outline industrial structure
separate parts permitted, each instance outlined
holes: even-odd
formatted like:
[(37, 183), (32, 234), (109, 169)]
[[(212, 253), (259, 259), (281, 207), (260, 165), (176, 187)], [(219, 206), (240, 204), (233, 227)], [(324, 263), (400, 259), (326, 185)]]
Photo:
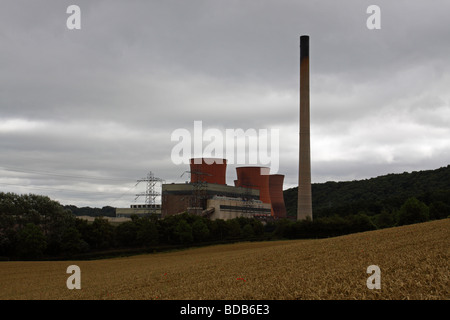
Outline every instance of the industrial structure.
[(149, 204), (134, 204), (127, 208), (116, 208), (116, 217), (119, 218), (129, 218), (134, 215), (135, 215), (139, 217), (155, 215), (158, 217), (161, 217), (161, 205), (159, 204), (147, 205)]
[(312, 205), (311, 182), (310, 140), (310, 104), (309, 93), (310, 89), (309, 82), (309, 36), (304, 35), (300, 37), (300, 116), (299, 161), (299, 174), (298, 197), (297, 220), (312, 219)]
[(138, 179), (135, 187), (142, 182), (146, 182), (146, 188), (145, 192), (137, 193), (135, 200), (142, 196), (145, 197), (145, 203), (141, 204), (133, 204), (128, 208), (116, 208), (116, 218), (129, 218), (134, 215), (139, 216), (137, 217), (156, 215), (157, 217), (161, 217), (161, 204), (156, 204), (156, 198), (161, 196), (161, 192), (157, 190), (158, 184), (160, 189), (164, 181), (163, 179), (154, 176), (154, 174), (150, 171), (145, 178)]
[[(227, 160), (218, 158), (191, 158), (190, 164), (190, 182), (165, 184), (161, 179), (155, 178), (151, 172), (147, 177), (137, 181), (147, 181), (146, 193), (137, 194), (137, 196), (146, 196), (146, 201), (144, 205), (133, 205), (129, 208), (116, 209), (116, 217), (128, 217), (134, 214), (141, 215), (155, 214), (161, 218), (186, 212), (208, 217), (213, 220), (218, 219), (225, 220), (243, 216), (257, 218), (265, 220), (287, 218), (283, 194), (284, 175), (278, 174), (270, 174), (270, 168), (266, 167), (252, 166), (236, 167), (237, 178), (234, 182), (234, 186), (226, 185), (226, 176)], [(312, 219), (311, 170), (310, 147), (309, 55), (309, 36), (303, 34), (300, 38), (300, 83), (299, 156), (297, 220)], [(154, 188), (156, 183), (161, 183), (161, 194), (157, 193)], [(155, 204), (155, 197), (161, 195), (161, 205)]]
[(284, 175), (278, 174), (269, 175), (269, 187), (270, 201), (271, 203), (273, 216), (279, 218), (287, 218), (287, 214), (284, 199), (283, 191)]
[[(191, 182), (166, 184), (162, 184), (162, 205), (161, 210), (162, 218), (168, 216), (185, 212), (205, 216), (213, 220), (218, 219), (228, 220), (238, 217), (251, 217), (263, 220), (268, 220), (287, 217), (283, 196), (283, 175), (270, 175), (268, 167), (236, 167), (237, 177), (232, 186), (226, 184), (226, 175), (227, 159), (209, 158), (194, 158), (190, 160)], [(272, 205), (272, 198), (275, 204)]]

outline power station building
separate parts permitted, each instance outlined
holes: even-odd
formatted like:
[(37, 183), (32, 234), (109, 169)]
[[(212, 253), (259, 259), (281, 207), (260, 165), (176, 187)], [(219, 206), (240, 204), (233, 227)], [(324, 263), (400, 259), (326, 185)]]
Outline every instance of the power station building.
[[(225, 220), (240, 217), (253, 217), (267, 220), (287, 217), (283, 194), (284, 175), (278, 174), (269, 174), (270, 169), (266, 167), (250, 166), (236, 168), (237, 178), (232, 186), (226, 185), (226, 174), (227, 160), (212, 158), (194, 158), (190, 160), (191, 182), (181, 183), (162, 184), (161, 201), (161, 207), (155, 207), (154, 203), (149, 207), (135, 207), (116, 209), (116, 216), (121, 217), (128, 217), (134, 214), (143, 216), (151, 214), (155, 214), (161, 218), (186, 212), (209, 217), (211, 219), (221, 219)], [(299, 144), (299, 162), (297, 220), (312, 219), (311, 166), (310, 141), (310, 94), (309, 71), (309, 36), (303, 34), (300, 38), (300, 59)], [(148, 190), (146, 194), (152, 194)]]
[(159, 204), (155, 204), (151, 205), (147, 204), (134, 204), (127, 208), (116, 208), (116, 217), (121, 218), (129, 218), (134, 215), (139, 216), (137, 217), (149, 216), (154, 214), (158, 217), (162, 216), (161, 215), (161, 205)]
[(192, 158), (190, 162), (190, 182), (165, 184), (162, 185), (162, 193), (161, 214), (162, 218), (172, 215), (186, 212), (208, 217), (213, 220), (218, 219), (228, 220), (238, 217), (250, 217), (267, 220), (287, 217), (283, 194), (283, 185), (284, 175), (270, 175), (268, 167), (236, 167), (237, 177), (232, 186), (226, 184), (226, 174), (227, 160), (212, 158)]

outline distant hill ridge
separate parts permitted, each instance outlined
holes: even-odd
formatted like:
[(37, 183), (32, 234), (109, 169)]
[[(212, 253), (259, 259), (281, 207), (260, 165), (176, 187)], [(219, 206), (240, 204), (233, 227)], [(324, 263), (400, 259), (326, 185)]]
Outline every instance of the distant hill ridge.
[[(383, 209), (387, 210), (399, 207), (407, 198), (415, 197), (428, 204), (434, 201), (444, 201), (450, 198), (450, 165), (433, 170), (414, 171), (410, 173), (406, 172), (399, 174), (389, 174), (373, 178), (353, 181), (317, 183), (312, 184), (312, 197), (314, 216), (328, 216), (334, 214), (342, 215), (353, 214), (363, 211), (368, 214), (378, 214)], [(288, 216), (296, 216), (297, 200), (297, 187), (283, 191), (284, 195)]]

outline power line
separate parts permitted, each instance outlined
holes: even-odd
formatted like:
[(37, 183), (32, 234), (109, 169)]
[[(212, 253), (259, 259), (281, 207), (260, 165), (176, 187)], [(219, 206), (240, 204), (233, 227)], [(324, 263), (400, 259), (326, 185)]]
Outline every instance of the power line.
[[(84, 180), (92, 180), (100, 182), (130, 182), (130, 179), (112, 178), (107, 178), (95, 176), (64, 174), (53, 171), (46, 171), (30, 169), (26, 169), (14, 167), (9, 167), (1, 166), (0, 170), (23, 173), (40, 175), (47, 176), (51, 176), (64, 178)], [(42, 190), (65, 193), (87, 194), (92, 195), (109, 195), (115, 198), (114, 203), (118, 201), (124, 196), (129, 193), (132, 189), (136, 188), (140, 181), (139, 181), (131, 187), (126, 191), (121, 193), (117, 192), (107, 192), (91, 191), (79, 190), (60, 188), (56, 188), (41, 186), (33, 186), (20, 184), (8, 183), (4, 183), (0, 182), (0, 186), (12, 186), (19, 187), (27, 189)]]
[(2, 166), (0, 169), (7, 171), (25, 173), (35, 174), (40, 175), (51, 176), (67, 178), (76, 179), (87, 179), (91, 180), (108, 181), (117, 181), (115, 182), (124, 181), (130, 181), (129, 179), (117, 178), (106, 178), (95, 176), (74, 175), (57, 173), (49, 171), (41, 171), (29, 169), (16, 168), (12, 167), (6, 167)]
[(135, 187), (136, 186), (134, 186), (124, 193), (114, 192), (89, 191), (77, 190), (66, 189), (37, 186), (25, 186), (21, 184), (1, 183), (0, 184), (0, 185), (7, 186), (15, 186), (27, 189), (45, 190), (50, 191), (64, 192), (68, 192), (95, 195), (95, 194), (102, 195), (108, 194), (113, 195), (122, 195), (119, 197), (121, 197), (130, 190)]
[(113, 205), (114, 204), (121, 199), (124, 195), (128, 193), (133, 189), (139, 184), (139, 180), (134, 186), (130, 188), (119, 196), (118, 198), (113, 201)]

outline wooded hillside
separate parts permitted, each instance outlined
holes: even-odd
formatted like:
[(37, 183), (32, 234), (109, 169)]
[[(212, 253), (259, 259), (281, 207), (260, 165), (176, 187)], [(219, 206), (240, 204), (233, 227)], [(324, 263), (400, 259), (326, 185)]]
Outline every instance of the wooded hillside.
[[(369, 179), (344, 182), (329, 182), (312, 184), (312, 191), (313, 213), (315, 218), (335, 215), (344, 216), (362, 213), (369, 215), (381, 214), (383, 211), (392, 212), (399, 209), (408, 198), (414, 197), (423, 202), (432, 209), (439, 207), (439, 211), (447, 217), (450, 213), (450, 165), (434, 170), (415, 171), (410, 173), (405, 172), (401, 174), (389, 174)], [(297, 208), (297, 188), (292, 188), (284, 191), (284, 195), (288, 216), (296, 216)]]

